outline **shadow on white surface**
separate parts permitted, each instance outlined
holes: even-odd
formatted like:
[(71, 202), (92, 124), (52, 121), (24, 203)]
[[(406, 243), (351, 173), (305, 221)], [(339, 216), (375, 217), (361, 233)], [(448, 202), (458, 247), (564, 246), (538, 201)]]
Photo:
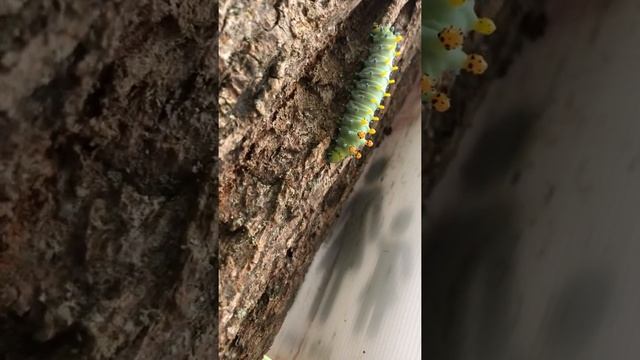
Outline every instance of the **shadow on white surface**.
[(420, 265), (421, 243), (420, 232), (421, 146), (419, 89), (416, 83), (414, 92), (405, 102), (403, 116), (395, 121), (392, 134), (377, 148), (334, 227), (332, 234), (316, 255), (302, 286), (269, 353), (273, 360), (318, 359), (420, 359), (420, 280), (421, 276)]

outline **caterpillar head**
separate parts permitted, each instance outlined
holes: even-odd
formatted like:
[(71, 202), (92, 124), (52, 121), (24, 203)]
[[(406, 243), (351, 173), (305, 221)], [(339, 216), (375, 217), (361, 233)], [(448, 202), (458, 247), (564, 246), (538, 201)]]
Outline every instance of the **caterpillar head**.
[(452, 26), (448, 26), (440, 31), (437, 36), (440, 41), (446, 50), (450, 50), (458, 48), (463, 45), (464, 39), (464, 35), (463, 31), (459, 28)]
[(334, 151), (330, 151), (328, 155), (328, 159), (330, 163), (337, 163), (343, 160), (344, 160), (347, 155), (340, 151), (332, 150)]
[(436, 111), (441, 112), (447, 111), (450, 107), (450, 101), (447, 95), (441, 92), (439, 92), (431, 99), (431, 103), (433, 107)]
[(468, 55), (463, 67), (466, 70), (474, 74), (478, 75), (483, 74), (486, 70), (488, 66), (487, 62), (485, 60), (481, 55), (477, 54)]

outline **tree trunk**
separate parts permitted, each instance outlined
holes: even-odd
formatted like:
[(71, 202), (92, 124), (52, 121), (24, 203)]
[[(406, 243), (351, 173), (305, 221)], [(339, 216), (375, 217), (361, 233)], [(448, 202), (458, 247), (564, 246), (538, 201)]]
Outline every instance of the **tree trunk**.
[(370, 31), (374, 23), (393, 24), (403, 33), (402, 54), (389, 108), (378, 127), (377, 143), (384, 136), (382, 129), (391, 127), (393, 116), (411, 86), (416, 86), (420, 75), (417, 57), (421, 1), (411, 0), (338, 1), (256, 2), (246, 0), (221, 2), (220, 55), (221, 59), (220, 124), (220, 357), (227, 359), (260, 359), (270, 346), (289, 308), (320, 243), (353, 185), (369, 151), (358, 161), (351, 159), (337, 165), (326, 164), (326, 153), (349, 96), (349, 87), (367, 55)]
[(215, 211), (217, 196), (215, 157), (217, 136), (216, 55), (217, 7), (209, 0), (84, 1), (10, 0), (0, 4), (0, 354), (6, 359), (215, 359), (217, 330), (215, 287), (216, 228)]

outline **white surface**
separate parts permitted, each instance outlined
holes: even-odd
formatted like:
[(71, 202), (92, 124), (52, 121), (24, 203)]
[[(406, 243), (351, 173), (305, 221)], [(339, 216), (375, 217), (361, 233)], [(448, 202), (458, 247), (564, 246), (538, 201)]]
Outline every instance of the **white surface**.
[(274, 360), (408, 359), (420, 359), (421, 278), (420, 259), (421, 247), (420, 226), (421, 176), (421, 144), (419, 95), (417, 90), (405, 104), (404, 119), (398, 119), (392, 133), (375, 152), (363, 175), (357, 184), (328, 241), (324, 243), (314, 260), (302, 286), (268, 355)]
[[(434, 252), (430, 256), (448, 267), (445, 274), (459, 274), (438, 284), (425, 282), (425, 293), (436, 294), (433, 303), (447, 304), (456, 315), (434, 326), (446, 340), (446, 345), (424, 350), (447, 359), (527, 360), (531, 359), (640, 360), (640, 122), (640, 0), (605, 1), (588, 0), (584, 1), (549, 1), (549, 25), (545, 37), (526, 48), (503, 80), (494, 83), (472, 128), (465, 138), (459, 155), (434, 193), (429, 204), (426, 229)], [(457, 304), (452, 304), (443, 293), (452, 288), (458, 289)], [(465, 222), (473, 225), (454, 233), (446, 227)], [(426, 321), (440, 312), (434, 306), (425, 312)], [(454, 331), (444, 330), (453, 320), (458, 324)], [(461, 253), (471, 248), (474, 253), (463, 260)], [(491, 129), (496, 136), (485, 135)]]

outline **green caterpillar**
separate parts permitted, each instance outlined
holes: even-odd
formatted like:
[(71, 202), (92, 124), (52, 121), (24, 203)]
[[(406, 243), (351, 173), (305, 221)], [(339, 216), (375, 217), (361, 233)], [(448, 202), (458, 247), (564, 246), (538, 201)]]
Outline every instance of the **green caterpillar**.
[(353, 91), (345, 113), (340, 121), (339, 134), (328, 154), (329, 162), (336, 163), (341, 161), (350, 156), (360, 159), (362, 155), (361, 150), (364, 146), (373, 147), (373, 141), (365, 136), (377, 133), (370, 123), (380, 120), (375, 114), (376, 110), (383, 110), (382, 100), (390, 95), (387, 91), (388, 86), (396, 81), (389, 76), (399, 68), (394, 65), (394, 58), (400, 55), (396, 45), (404, 38), (394, 32), (393, 27), (376, 25), (371, 33), (372, 41), (368, 58), (365, 62), (363, 70), (357, 74), (358, 80)]
[(423, 98), (430, 102), (434, 109), (441, 112), (450, 108), (450, 102), (448, 96), (437, 89), (437, 83), (444, 73), (450, 72), (457, 74), (462, 69), (477, 75), (484, 73), (488, 65), (482, 56), (478, 54), (466, 54), (462, 49), (465, 36), (472, 31), (485, 35), (490, 35), (495, 31), (496, 27), (493, 21), (487, 18), (479, 18), (476, 14), (474, 8), (475, 0), (425, 0), (422, 9), (422, 34), (421, 38), (422, 54), (422, 72), (421, 87)]

